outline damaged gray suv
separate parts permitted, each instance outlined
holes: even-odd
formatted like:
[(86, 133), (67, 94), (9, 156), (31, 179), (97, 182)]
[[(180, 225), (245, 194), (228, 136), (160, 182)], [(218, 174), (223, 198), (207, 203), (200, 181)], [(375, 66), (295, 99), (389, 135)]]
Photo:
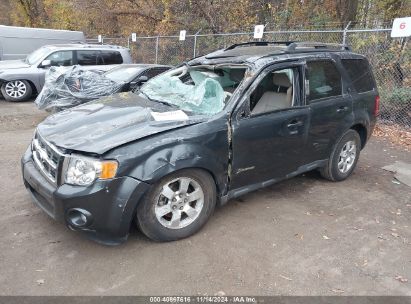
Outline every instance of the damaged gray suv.
[(351, 52), (347, 46), (290, 42), (284, 43), (254, 42), (235, 45), (195, 59), (150, 80), (137, 92), (122, 93), (101, 99), (52, 115), (38, 126), (33, 140), (22, 159), (24, 182), (35, 203), (50, 216), (65, 223), (70, 229), (81, 231), (94, 240), (106, 244), (117, 244), (126, 240), (132, 223), (136, 222), (141, 231), (152, 240), (171, 241), (187, 237), (198, 231), (208, 220), (216, 206), (249, 192), (317, 168), (325, 178), (334, 181), (344, 180), (353, 172), (360, 154), (373, 130), (379, 106), (379, 99), (374, 79), (368, 62), (365, 57)]

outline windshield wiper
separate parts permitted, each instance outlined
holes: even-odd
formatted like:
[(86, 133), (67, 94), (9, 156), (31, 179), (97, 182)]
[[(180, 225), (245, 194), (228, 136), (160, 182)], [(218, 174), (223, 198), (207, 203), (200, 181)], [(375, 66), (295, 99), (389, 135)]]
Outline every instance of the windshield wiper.
[(159, 100), (151, 99), (153, 101), (166, 105), (170, 107), (178, 108), (175, 104), (167, 103), (169, 102)]
[(153, 101), (154, 101), (154, 100), (150, 98), (147, 94), (140, 90), (139, 89), (136, 93), (140, 94), (140, 93), (144, 95), (148, 100)]
[(140, 91), (137, 92), (140, 93), (144, 95), (147, 99), (151, 101), (156, 102), (172, 107), (177, 107), (176, 105), (163, 101), (155, 99), (153, 99), (147, 95), (147, 94), (140, 90)]

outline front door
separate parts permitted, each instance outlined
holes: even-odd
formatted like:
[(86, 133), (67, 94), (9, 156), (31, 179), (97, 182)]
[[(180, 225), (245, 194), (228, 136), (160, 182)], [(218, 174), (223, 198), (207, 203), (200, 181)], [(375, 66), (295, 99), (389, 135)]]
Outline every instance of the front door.
[(297, 170), (301, 164), (301, 154), (305, 148), (310, 120), (310, 109), (303, 105), (302, 82), (302, 66), (295, 64), (282, 65), (268, 67), (254, 82), (233, 114), (232, 121), (232, 164), (230, 180), (230, 190), (237, 189), (242, 187), (280, 179)]

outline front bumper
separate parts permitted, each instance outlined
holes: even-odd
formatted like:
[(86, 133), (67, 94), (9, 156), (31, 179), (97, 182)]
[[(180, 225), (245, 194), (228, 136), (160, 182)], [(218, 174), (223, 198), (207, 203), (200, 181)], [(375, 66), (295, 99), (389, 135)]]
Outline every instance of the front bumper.
[[(148, 189), (150, 185), (130, 177), (121, 177), (108, 180), (98, 180), (93, 184), (87, 187), (69, 185), (65, 184), (57, 186), (49, 182), (38, 170), (33, 162), (31, 151), (29, 147), (21, 160), (23, 177), (25, 186), (31, 195), (34, 203), (55, 220), (65, 223), (70, 229), (84, 232), (86, 236), (100, 243), (108, 245), (114, 245), (122, 243), (127, 239), (131, 222), (135, 214), (136, 206), (144, 194)], [(71, 217), (76, 211), (80, 211), (87, 215), (87, 220), (85, 224), (80, 226), (74, 224)]]

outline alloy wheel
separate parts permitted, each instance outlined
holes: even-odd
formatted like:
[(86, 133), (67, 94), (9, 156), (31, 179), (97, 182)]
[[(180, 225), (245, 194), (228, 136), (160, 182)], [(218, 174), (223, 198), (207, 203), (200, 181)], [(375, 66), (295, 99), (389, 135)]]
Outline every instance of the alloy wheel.
[(171, 229), (181, 229), (193, 223), (199, 216), (204, 205), (204, 193), (202, 188), (198, 182), (188, 177), (180, 177), (173, 180), (162, 186), (162, 189), (156, 200), (155, 213), (157, 220), (165, 227)]
[(357, 150), (356, 149), (356, 145), (354, 141), (350, 141), (346, 142), (341, 151), (339, 156), (338, 167), (338, 168), (341, 173), (345, 173), (349, 171), (352, 167), (355, 161), (356, 157)]
[(13, 98), (19, 98), (23, 97), (26, 93), (27, 92), (27, 88), (25, 83), (19, 80), (15, 80), (17, 81), (11, 81), (5, 84), (5, 91), (7, 95)]

